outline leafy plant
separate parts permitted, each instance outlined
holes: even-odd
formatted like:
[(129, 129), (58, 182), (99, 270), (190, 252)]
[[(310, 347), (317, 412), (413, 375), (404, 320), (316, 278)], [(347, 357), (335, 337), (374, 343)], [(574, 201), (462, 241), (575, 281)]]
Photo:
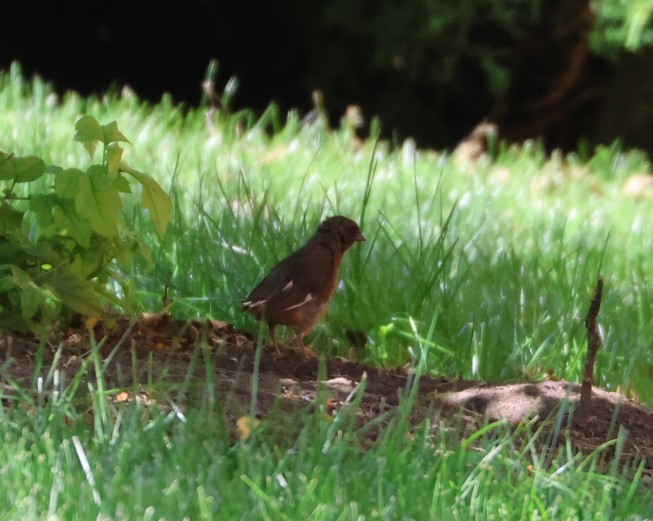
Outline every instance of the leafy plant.
[[(169, 197), (152, 177), (131, 168), (122, 161), (123, 148), (118, 143), (129, 142), (114, 122), (101, 126), (93, 116), (85, 116), (76, 122), (75, 140), (81, 142), (93, 160), (98, 143), (102, 143), (102, 160), (85, 169), (47, 166), (42, 159), (34, 156), (18, 157), (0, 151), (0, 182), (7, 184), (0, 197), (0, 328), (26, 330), (41, 322), (46, 323), (74, 312), (87, 316), (99, 315), (103, 302), (128, 305), (128, 287), (112, 268), (114, 262), (129, 263), (134, 253), (146, 250), (122, 218), (123, 194), (132, 193), (129, 175), (142, 185), (141, 205), (148, 210), (158, 236), (164, 235), (170, 220), (172, 207)], [(121, 298), (107, 290), (107, 284), (111, 279), (121, 286)]]
[(592, 36), (592, 45), (597, 52), (614, 58), (618, 57), (619, 53), (625, 49), (632, 52), (636, 52), (643, 48), (649, 47), (653, 41), (653, 0), (641, 0), (626, 2), (619, 0), (602, 0), (595, 3), (595, 10), (597, 19)]

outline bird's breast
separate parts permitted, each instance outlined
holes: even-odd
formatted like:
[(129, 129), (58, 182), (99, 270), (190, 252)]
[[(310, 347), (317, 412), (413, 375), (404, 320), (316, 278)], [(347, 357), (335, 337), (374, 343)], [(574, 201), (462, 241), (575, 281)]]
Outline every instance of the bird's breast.
[(324, 292), (320, 295), (320, 299), (324, 302), (327, 302), (333, 295), (337, 287), (338, 283), (338, 274), (340, 263), (341, 263), (342, 255), (335, 252), (333, 260), (333, 267), (329, 276)]

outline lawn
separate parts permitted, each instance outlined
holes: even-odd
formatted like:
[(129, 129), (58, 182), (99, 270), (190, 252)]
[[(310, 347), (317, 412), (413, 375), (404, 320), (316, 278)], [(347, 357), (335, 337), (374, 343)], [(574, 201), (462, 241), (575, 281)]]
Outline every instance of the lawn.
[[(258, 325), (239, 309), (242, 299), (271, 266), (306, 240), (325, 216), (343, 213), (358, 222), (368, 240), (345, 255), (340, 284), (326, 318), (308, 339), (323, 357), (354, 358), (372, 367), (394, 368), (409, 365), (419, 376), (501, 383), (549, 380), (581, 382), (586, 349), (585, 315), (599, 274), (606, 279), (600, 318), (603, 344), (597, 358), (595, 385), (652, 407), (653, 292), (647, 275), (652, 269), (653, 222), (649, 217), (653, 188), (627, 189), (639, 175), (652, 173), (646, 155), (614, 145), (570, 154), (546, 153), (537, 141), (517, 145), (493, 144), (488, 154), (474, 160), (459, 153), (418, 149), (410, 140), (398, 144), (358, 137), (346, 118), (332, 131), (322, 118), (303, 125), (299, 114), (280, 114), (272, 107), (263, 115), (178, 107), (167, 98), (151, 106), (126, 90), (87, 100), (71, 93), (58, 100), (44, 81), (24, 79), (17, 66), (0, 77), (0, 151), (40, 156), (49, 164), (84, 167), (90, 160), (84, 148), (73, 141), (75, 121), (88, 113), (104, 124), (115, 120), (130, 141), (125, 153), (130, 166), (153, 176), (173, 198), (174, 216), (166, 236), (160, 241), (136, 198), (128, 199), (122, 214), (151, 252), (116, 270), (131, 287), (130, 316), (145, 311), (161, 312), (165, 286), (169, 287), (170, 314), (177, 319), (215, 319), (257, 336)], [(419, 386), (407, 386), (395, 411), (370, 427), (357, 421), (360, 392), (334, 414), (321, 398), (289, 414), (275, 409), (237, 433), (226, 409), (230, 396), (216, 379), (210, 344), (199, 342), (189, 351), (187, 371), (171, 383), (163, 376), (117, 388), (103, 376), (108, 345), (92, 343), (74, 354), (78, 369), (71, 377), (38, 362), (72, 354), (61, 344), (34, 339), (34, 374), (18, 382), (6, 370), (21, 354), (8, 348), (4, 337), (5, 356), (0, 355), (0, 439), (0, 519), (133, 519), (641, 519), (653, 516), (650, 460), (621, 456), (628, 432), (583, 455), (569, 442), (556, 446), (544, 424), (492, 422), (470, 429), (441, 424), (434, 413), (416, 425), (409, 420)], [(154, 348), (139, 361), (148, 375), (162, 355)], [(351, 346), (351, 332), (368, 337), (364, 349)], [(372, 440), (368, 430), (380, 427)]]

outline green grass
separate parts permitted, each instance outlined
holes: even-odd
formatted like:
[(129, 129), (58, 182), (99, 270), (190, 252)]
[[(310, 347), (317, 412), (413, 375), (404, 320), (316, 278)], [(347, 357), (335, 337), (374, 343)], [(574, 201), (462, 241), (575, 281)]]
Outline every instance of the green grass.
[[(140, 308), (159, 311), (165, 284), (172, 278), (173, 314), (182, 317), (211, 316), (257, 332), (257, 324), (239, 311), (241, 299), (275, 262), (303, 243), (323, 217), (339, 212), (359, 221), (368, 240), (347, 253), (341, 272), (342, 285), (331, 303), (328, 317), (310, 338), (319, 351), (346, 354), (346, 329), (365, 331), (370, 342), (365, 355), (371, 363), (402, 364), (427, 350), (427, 368), (434, 373), (498, 381), (556, 377), (580, 382), (586, 337), (583, 321), (598, 274), (605, 276), (606, 286), (600, 318), (605, 340), (597, 360), (597, 384), (606, 389), (624, 389), (652, 405), (653, 290), (648, 275), (653, 271), (650, 196), (635, 200), (621, 192), (628, 175), (651, 172), (643, 155), (605, 146), (587, 157), (578, 154), (545, 156), (539, 143), (497, 148), (494, 159), (465, 165), (453, 155), (368, 140), (359, 145), (346, 126), (329, 134), (320, 123), (301, 129), (298, 115), (281, 116), (272, 109), (258, 119), (248, 112), (216, 115), (208, 126), (204, 111), (174, 106), (167, 97), (155, 106), (143, 103), (130, 94), (84, 99), (70, 93), (58, 101), (42, 80), (26, 81), (17, 66), (0, 78), (0, 149), (34, 155), (61, 166), (86, 164), (85, 150), (72, 141), (74, 121), (87, 112), (103, 123), (115, 120), (131, 142), (126, 158), (131, 166), (154, 176), (173, 196), (176, 216), (166, 239), (160, 244), (137, 206), (124, 208), (126, 216), (152, 248), (153, 265), (138, 261), (128, 274)], [(328, 519), (429, 519), (614, 519), (653, 515), (651, 491), (639, 480), (638, 466), (602, 468), (600, 452), (586, 458), (562, 451), (548, 467), (534, 448), (538, 433), (511, 437), (503, 426), (495, 426), (477, 441), (483, 450), (468, 448), (466, 440), (432, 434), (427, 426), (409, 436), (402, 425), (394, 426), (368, 451), (359, 450), (360, 436), (351, 426), (334, 436), (331, 424), (308, 415), (303, 428), (285, 438), (265, 429), (248, 442), (226, 443), (220, 414), (209, 399), (179, 416), (135, 405), (107, 406), (107, 394), (96, 386), (91, 392), (0, 409), (0, 499), (0, 519), (43, 518), (50, 512), (63, 519), (115, 518)], [(85, 414), (85, 399), (104, 414), (89, 421)], [(92, 487), (80, 462), (87, 458), (96, 484)]]
[[(547, 463), (547, 436), (528, 423), (514, 431), (502, 423), (492, 424), (460, 439), (457, 431), (426, 423), (414, 431), (401, 419), (410, 409), (410, 399), (405, 397), (400, 413), (371, 446), (361, 444), (367, 438), (355, 426), (356, 398), (330, 422), (323, 414), (301, 413), (266, 419), (248, 440), (229, 441), (212, 377), (208, 377), (192, 407), (173, 407), (181, 393), (170, 392), (161, 406), (113, 402), (99, 379), (92, 379), (87, 390), (76, 387), (77, 382), (55, 383), (53, 392), (27, 396), (0, 410), (0, 510), (2, 519), (98, 519), (369, 519), (642, 519), (653, 515), (653, 491), (642, 479), (643, 463), (629, 461), (622, 466), (604, 462), (609, 449), (620, 454), (621, 437), (585, 457), (575, 454), (570, 446), (563, 446)], [(91, 355), (88, 365), (102, 364)]]
[(212, 316), (255, 331), (253, 318), (240, 312), (240, 301), (273, 264), (303, 242), (326, 214), (342, 213), (360, 221), (368, 241), (347, 253), (341, 273), (342, 285), (331, 304), (329, 315), (310, 340), (323, 352), (346, 353), (344, 330), (363, 330), (370, 338), (369, 360), (391, 364), (407, 362), (419, 336), (431, 345), (430, 368), (433, 372), (494, 380), (537, 378), (551, 371), (561, 378), (578, 381), (581, 377), (585, 332), (582, 323), (599, 272), (607, 279), (601, 318), (606, 340), (597, 362), (597, 382), (606, 389), (629, 388), (648, 401), (653, 394), (649, 373), (653, 356), (648, 339), (653, 338), (652, 290), (647, 274), (652, 272), (653, 221), (649, 218), (650, 198), (635, 200), (620, 193), (629, 174), (650, 171), (649, 163), (638, 153), (622, 153), (617, 146), (602, 149), (589, 158), (545, 156), (538, 144), (497, 149), (497, 159), (464, 166), (447, 154), (417, 150), (408, 141), (396, 148), (366, 140), (359, 148), (346, 128), (329, 134), (319, 125), (302, 129), (292, 113), (285, 121), (265, 124), (247, 114), (221, 115), (208, 127), (203, 111), (185, 111), (165, 101), (153, 107), (128, 97), (84, 100), (69, 94), (56, 106), (42, 82), (27, 83), (15, 71), (2, 79), (0, 143), (5, 149), (37, 154), (57, 164), (85, 165), (84, 148), (72, 142), (72, 124), (85, 111), (104, 122), (116, 119), (133, 144), (126, 158), (133, 167), (152, 174), (171, 191), (175, 204), (175, 220), (165, 241), (159, 244), (138, 208), (126, 208), (127, 217), (150, 243), (155, 265), (137, 264), (129, 275), (142, 308), (159, 310), (164, 286), (172, 273), (173, 312), (181, 317)]

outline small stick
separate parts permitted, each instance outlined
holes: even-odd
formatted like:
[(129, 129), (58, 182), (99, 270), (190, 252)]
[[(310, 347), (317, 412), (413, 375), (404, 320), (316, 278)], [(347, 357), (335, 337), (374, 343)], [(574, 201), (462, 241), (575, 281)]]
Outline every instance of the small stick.
[(164, 293), (162, 301), (163, 306), (162, 315), (169, 315), (169, 289), (172, 283), (172, 272), (168, 272), (168, 279), (164, 287)]
[(601, 304), (604, 282), (603, 277), (599, 276), (594, 294), (584, 323), (588, 333), (588, 344), (584, 375), (582, 383), (580, 401), (577, 413), (575, 419), (575, 423), (582, 428), (586, 423), (589, 416), (592, 394), (592, 389), (594, 378), (594, 367), (598, 350), (601, 346), (602, 342), (598, 326), (597, 319)]

